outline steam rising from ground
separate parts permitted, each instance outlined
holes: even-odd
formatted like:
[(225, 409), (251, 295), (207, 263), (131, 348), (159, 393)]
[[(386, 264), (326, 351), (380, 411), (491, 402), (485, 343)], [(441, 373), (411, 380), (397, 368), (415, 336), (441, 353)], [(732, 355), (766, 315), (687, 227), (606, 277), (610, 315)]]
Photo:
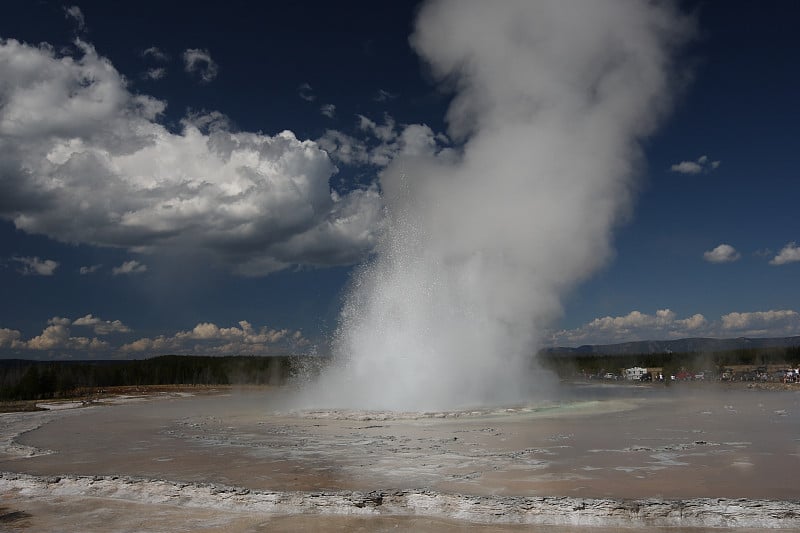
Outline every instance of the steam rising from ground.
[(530, 360), (537, 347), (537, 334), (561, 312), (560, 296), (609, 259), (611, 230), (629, 208), (634, 177), (642, 162), (639, 141), (652, 132), (669, 106), (674, 83), (673, 54), (692, 32), (692, 24), (669, 4), (631, 0), (587, 2), (556, 1), (487, 3), (443, 0), (428, 3), (420, 11), (411, 43), (439, 80), (455, 93), (447, 115), (450, 136), (463, 146), (458, 152), (399, 157), (380, 176), (389, 220), (375, 259), (356, 276), (341, 319), (334, 347), (341, 364), (324, 376), (319, 388), (337, 395), (324, 401), (349, 406), (410, 410), (522, 401), (531, 389)]

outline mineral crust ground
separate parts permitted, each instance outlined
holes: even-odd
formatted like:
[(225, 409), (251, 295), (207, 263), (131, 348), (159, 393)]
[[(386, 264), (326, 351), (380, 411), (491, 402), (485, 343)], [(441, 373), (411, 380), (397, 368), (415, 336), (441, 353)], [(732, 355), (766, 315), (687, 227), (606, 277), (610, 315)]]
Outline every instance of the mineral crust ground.
[(800, 528), (800, 392), (710, 386), (604, 385), (565, 385), (559, 400), (533, 401), (527, 405), (422, 413), (291, 409), (286, 390), (245, 391), (203, 396), (171, 395), (117, 398), (88, 407), (0, 414), (0, 530), (103, 531), (371, 531), (406, 529), (433, 531), (610, 531), (620, 528), (674, 531), (753, 531)]

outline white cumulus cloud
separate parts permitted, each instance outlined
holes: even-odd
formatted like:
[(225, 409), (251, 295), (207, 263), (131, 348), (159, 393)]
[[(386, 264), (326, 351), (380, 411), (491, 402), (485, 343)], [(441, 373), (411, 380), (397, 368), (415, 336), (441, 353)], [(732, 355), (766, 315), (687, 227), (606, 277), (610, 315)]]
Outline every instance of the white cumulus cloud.
[(335, 116), (336, 106), (333, 104), (325, 104), (321, 106), (320, 110), (321, 114), (328, 117), (329, 118), (334, 118)]
[(558, 331), (551, 335), (550, 344), (557, 345), (603, 344), (644, 340), (654, 340), (669, 339), (696, 336), (701, 332), (705, 331), (709, 323), (703, 315), (698, 313), (686, 318), (678, 318), (676, 314), (669, 309), (659, 309), (653, 315), (634, 310), (626, 315), (618, 316), (608, 316), (597, 318), (575, 329)]
[(742, 255), (732, 246), (724, 243), (719, 245), (711, 250), (704, 252), (703, 257), (705, 261), (713, 263), (723, 263), (734, 262), (740, 259)]
[(361, 164), (367, 164), (370, 160), (370, 155), (369, 150), (365, 142), (353, 136), (337, 130), (326, 130), (322, 137), (315, 142), (334, 159), (338, 162), (348, 165)]
[(107, 320), (103, 320), (90, 314), (89, 314), (74, 320), (72, 323), (73, 326), (91, 327), (96, 335), (107, 335), (113, 333), (127, 333), (131, 332), (131, 329), (119, 320), (115, 320), (111, 321)]
[(15, 349), (24, 347), (24, 343), (20, 342), (21, 336), (21, 332), (17, 330), (14, 330), (6, 328), (0, 328), (0, 348), (8, 348)]
[(84, 352), (88, 351), (95, 352), (107, 350), (111, 347), (107, 342), (100, 340), (95, 337), (91, 338), (85, 337), (72, 337), (70, 327), (72, 320), (61, 317), (54, 317), (48, 320), (48, 324), (40, 334), (26, 341), (17, 341), (16, 348), (22, 348), (35, 351), (55, 351)]
[(217, 77), (219, 69), (217, 63), (213, 61), (208, 50), (202, 49), (188, 49), (183, 52), (184, 67), (186, 72), (191, 73), (198, 73), (202, 81), (207, 83), (213, 80)]
[(147, 266), (135, 260), (130, 260), (122, 263), (120, 266), (112, 268), (112, 274), (115, 276), (120, 275), (135, 274), (142, 273), (147, 271)]
[(143, 75), (144, 79), (154, 80), (158, 80), (162, 79), (166, 77), (167, 71), (164, 67), (157, 67), (155, 68), (151, 68), (145, 71)]
[[(164, 63), (169, 62), (169, 56), (159, 48), (155, 46), (152, 46), (142, 51), (141, 55), (144, 59)], [(146, 80), (159, 80), (165, 78), (167, 74), (167, 69), (162, 66), (157, 67), (151, 67), (142, 73), (141, 77)]]
[(431, 128), (423, 124), (414, 124), (398, 126), (391, 115), (385, 114), (382, 123), (378, 123), (363, 115), (357, 115), (359, 128), (362, 138), (358, 138), (336, 130), (327, 130), (317, 142), (334, 160), (343, 164), (367, 164), (379, 167), (385, 167), (400, 156), (428, 156), (437, 155), (445, 160), (452, 150), (446, 147), (450, 140), (443, 134), (435, 134)]
[[(22, 351), (41, 352), (49, 357), (69, 357), (74, 358), (172, 354), (215, 355), (289, 355), (307, 352), (312, 345), (300, 330), (270, 328), (266, 326), (254, 327), (250, 322), (243, 320), (230, 327), (222, 327), (210, 322), (197, 323), (194, 328), (151, 337), (143, 337), (130, 341), (132, 329), (119, 320), (104, 320), (91, 313), (73, 320), (57, 316), (50, 318), (40, 334), (25, 339), (19, 330), (0, 328), (0, 350), (15, 353)], [(94, 336), (75, 335), (72, 330), (89, 328)], [(104, 340), (97, 337), (110, 336), (110, 340)]]
[(71, 319), (63, 317), (56, 316), (51, 318), (47, 320), (48, 325), (70, 326), (72, 322)]
[[(322, 266), (357, 263), (372, 248), (383, 217), (381, 197), (375, 187), (339, 195), (332, 192), (327, 180), (338, 171), (328, 154), (316, 142), (297, 139), (290, 130), (273, 135), (232, 131), (225, 117), (217, 112), (188, 115), (175, 133), (158, 122), (167, 103), (152, 97), (130, 92), (123, 76), (87, 42), (76, 41), (77, 54), (61, 55), (48, 45), (32, 46), (10, 39), (0, 41), (0, 166), (0, 218), (12, 221), (17, 229), (65, 242), (124, 248), (139, 253), (200, 254), (241, 274), (262, 275), (294, 265)], [(196, 53), (189, 62), (199, 68), (203, 60)]]
[(800, 334), (800, 314), (793, 310), (768, 310), (770, 311), (747, 312), (734, 312), (721, 316), (722, 328), (728, 335), (745, 336), (769, 336), (796, 335)]
[(691, 161), (684, 161), (672, 165), (670, 169), (674, 172), (677, 172), (685, 174), (695, 174), (700, 173), (702, 169), (701, 165), (695, 162)]
[(52, 276), (59, 265), (59, 262), (49, 259), (45, 259), (43, 260), (38, 257), (20, 257), (14, 256), (12, 260), (22, 265), (20, 272), (25, 275)]
[(717, 169), (722, 162), (718, 160), (711, 161), (707, 155), (703, 155), (694, 161), (682, 161), (679, 163), (673, 164), (670, 168), (671, 171), (683, 174), (693, 174), (706, 173)]
[(777, 266), (800, 261), (800, 249), (795, 242), (790, 242), (782, 248), (778, 254), (770, 261), (770, 264)]
[(20, 332), (15, 330), (0, 329), (0, 348), (22, 349), (34, 351), (40, 351), (85, 354), (85, 352), (103, 352), (108, 353), (112, 347), (108, 342), (101, 340), (96, 337), (73, 336), (71, 328), (75, 326), (91, 328), (95, 335), (107, 335), (113, 333), (129, 333), (131, 330), (119, 320), (107, 321), (89, 314), (74, 321), (68, 318), (56, 316), (49, 319), (46, 326), (41, 333), (27, 340), (22, 340)]
[(165, 62), (169, 60), (168, 54), (156, 46), (152, 46), (142, 51), (142, 57), (147, 58), (151, 58), (157, 61), (161, 62)]
[(145, 353), (149, 355), (165, 354), (246, 355), (260, 355), (296, 353), (310, 344), (299, 330), (272, 329), (265, 326), (256, 329), (248, 321), (239, 321), (238, 326), (224, 327), (208, 322), (199, 323), (191, 330), (180, 331), (172, 335), (163, 335), (152, 338), (144, 337), (119, 347), (121, 353)]
[(668, 309), (657, 310), (654, 315), (633, 311), (626, 315), (597, 318), (579, 327), (552, 332), (548, 343), (552, 346), (576, 346), (586, 344), (609, 344), (625, 342), (649, 340), (664, 340), (694, 337), (729, 338), (738, 337), (779, 337), (800, 335), (800, 314), (793, 310), (778, 310), (747, 312), (733, 312), (722, 315), (718, 320), (710, 320), (698, 313), (686, 318), (678, 318), (675, 313)]
[(383, 89), (378, 89), (378, 90), (373, 98), (374, 101), (379, 102), (384, 102), (395, 99), (398, 95)]
[(298, 96), (302, 99), (308, 102), (312, 102), (317, 99), (310, 84), (305, 82), (298, 86)]
[(94, 273), (98, 271), (104, 265), (100, 264), (94, 264), (96, 265), (82, 266), (80, 267), (79, 272), (82, 275), (86, 275)]
[(67, 18), (74, 21), (79, 31), (84, 31), (86, 28), (85, 18), (81, 10), (78, 6), (74, 5), (68, 7), (64, 7), (64, 13)]

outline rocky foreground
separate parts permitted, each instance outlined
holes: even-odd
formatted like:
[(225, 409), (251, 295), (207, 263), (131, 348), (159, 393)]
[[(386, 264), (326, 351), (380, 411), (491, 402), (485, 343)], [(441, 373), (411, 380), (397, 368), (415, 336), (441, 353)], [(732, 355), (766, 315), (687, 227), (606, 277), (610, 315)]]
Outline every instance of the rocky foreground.
[(13, 473), (0, 473), (0, 493), (34, 499), (46, 499), (76, 497), (147, 504), (165, 505), (239, 513), (273, 515), (386, 516), (419, 516), (477, 523), (604, 527), (795, 528), (800, 522), (800, 501), (784, 501), (702, 498), (681, 500), (647, 499), (601, 499), (558, 497), (482, 496), (448, 494), (430, 490), (324, 491), (260, 491), (215, 484), (197, 484), (114, 476), (65, 476), (47, 477)]

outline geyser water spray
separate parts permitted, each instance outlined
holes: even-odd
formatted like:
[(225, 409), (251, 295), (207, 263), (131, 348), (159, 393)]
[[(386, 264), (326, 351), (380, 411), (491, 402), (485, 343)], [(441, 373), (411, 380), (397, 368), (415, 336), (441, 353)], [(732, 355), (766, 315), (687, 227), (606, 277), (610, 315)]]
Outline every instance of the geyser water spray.
[(633, 181), (642, 164), (640, 141), (652, 132), (669, 107), (679, 79), (674, 64), (675, 53), (692, 33), (692, 23), (668, 3), (636, 0), (503, 2), (440, 0), (423, 5), (410, 42), (438, 80), (455, 94), (447, 112), (448, 132), (458, 149), (399, 157), (379, 176), (388, 220), (374, 260), (356, 274), (341, 317), (333, 349), (338, 362), (316, 385), (326, 406), (404, 410), (424, 410), (524, 401), (533, 383), (530, 368), (539, 332), (561, 313), (560, 296), (603, 264), (609, 258), (611, 231), (630, 206)]

